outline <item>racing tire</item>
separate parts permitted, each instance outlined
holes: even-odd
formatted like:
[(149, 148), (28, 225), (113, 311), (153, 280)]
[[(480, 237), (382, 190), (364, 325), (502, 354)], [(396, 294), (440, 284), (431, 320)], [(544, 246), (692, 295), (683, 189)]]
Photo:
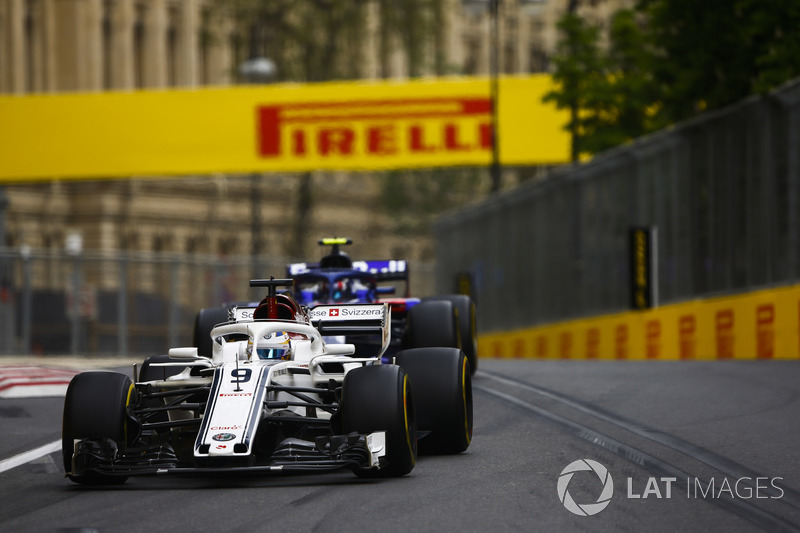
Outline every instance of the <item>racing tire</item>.
[(98, 440), (110, 439), (115, 442), (119, 451), (123, 451), (130, 442), (138, 436), (138, 430), (131, 422), (128, 413), (128, 407), (134, 396), (135, 390), (131, 379), (126, 375), (114, 372), (94, 371), (77, 374), (71, 381), (66, 392), (62, 425), (62, 454), (65, 471), (73, 482), (90, 485), (109, 484), (123, 484), (128, 476), (106, 475), (90, 471), (81, 475), (72, 475), (72, 460), (75, 440), (86, 439)]
[(478, 368), (476, 307), (474, 301), (467, 295), (456, 294), (431, 297), (422, 301), (441, 300), (450, 301), (456, 310), (459, 324), (460, 344), (462, 350), (469, 361), (472, 374), (474, 375)]
[(408, 474), (415, 466), (417, 455), (417, 439), (415, 410), (410, 380), (405, 371), (397, 365), (374, 365), (354, 369), (346, 374), (343, 382), (340, 409), (342, 416), (342, 428), (345, 433), (355, 432), (366, 434), (378, 431), (386, 431), (386, 457), (388, 464), (382, 469), (356, 469), (355, 474), (360, 477), (398, 477)]
[(467, 449), (471, 443), (473, 431), (473, 401), (471, 375), (468, 359), (461, 350), (453, 348), (419, 348), (398, 352), (395, 356), (395, 363), (402, 367), (410, 377), (414, 387), (417, 415), (417, 426), (420, 434), (419, 445), (420, 453), (445, 454), (461, 453)]
[(403, 348), (442, 347), (460, 348), (459, 322), (456, 309), (450, 301), (444, 300), (428, 300), (420, 303), (409, 309), (407, 317), (406, 328), (403, 340)]
[(228, 321), (228, 309), (224, 307), (203, 308), (196, 314), (193, 331), (193, 346), (198, 347), (198, 356), (212, 357), (212, 340), (210, 334), (215, 325)]

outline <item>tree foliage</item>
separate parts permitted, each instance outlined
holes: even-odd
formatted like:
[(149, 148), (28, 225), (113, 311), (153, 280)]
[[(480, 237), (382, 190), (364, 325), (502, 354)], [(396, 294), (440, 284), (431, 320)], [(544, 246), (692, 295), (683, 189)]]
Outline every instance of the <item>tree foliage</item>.
[(608, 48), (600, 49), (601, 28), (589, 26), (573, 12), (567, 12), (558, 24), (562, 36), (554, 61), (554, 78), (560, 86), (546, 97), (561, 108), (573, 109), (572, 120), (567, 128), (576, 135), (575, 145), (580, 152), (595, 153), (708, 110), (731, 104), (751, 94), (768, 91), (800, 74), (800, 31), (800, 3), (776, 0), (639, 0), (634, 10), (621, 10), (613, 16), (608, 25)]

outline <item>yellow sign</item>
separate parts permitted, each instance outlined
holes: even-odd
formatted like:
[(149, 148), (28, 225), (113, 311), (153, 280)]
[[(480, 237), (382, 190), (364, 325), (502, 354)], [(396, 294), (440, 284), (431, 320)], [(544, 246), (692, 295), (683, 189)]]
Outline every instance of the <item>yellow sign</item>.
[[(490, 164), (492, 151), (491, 108), (487, 78), (459, 78), (403, 82), (294, 84), (177, 90), (16, 96), (0, 96), (0, 181), (6, 182), (56, 178), (94, 178), (155, 175), (177, 175), (266, 171), (371, 170)], [(553, 86), (549, 75), (501, 78), (498, 112), (500, 160), (503, 165), (555, 164), (569, 161), (569, 138), (563, 128), (568, 116), (540, 99)]]
[(507, 358), (604, 359), (652, 359), (656, 360), (795, 359), (800, 359), (800, 285), (785, 287), (711, 299), (691, 301), (648, 310), (601, 316), (519, 330), (486, 334), (479, 337), (479, 352), (481, 356)]

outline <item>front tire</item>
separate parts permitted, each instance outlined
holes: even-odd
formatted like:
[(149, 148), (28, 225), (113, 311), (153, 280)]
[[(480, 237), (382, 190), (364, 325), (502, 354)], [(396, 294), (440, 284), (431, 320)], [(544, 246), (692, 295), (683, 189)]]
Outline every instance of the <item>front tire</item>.
[(212, 340), (210, 334), (215, 325), (228, 321), (228, 309), (225, 307), (203, 308), (196, 314), (193, 331), (193, 346), (198, 347), (198, 356), (212, 357)]
[(360, 477), (398, 477), (408, 474), (415, 466), (417, 455), (417, 442), (415, 408), (409, 376), (397, 365), (375, 365), (354, 369), (346, 374), (342, 388), (342, 397), (340, 407), (342, 415), (342, 428), (345, 433), (355, 432), (366, 434), (378, 431), (386, 431), (386, 452), (387, 466), (378, 470), (368, 469), (354, 471)]
[(85, 439), (95, 440), (110, 439), (116, 443), (118, 450), (122, 451), (137, 437), (138, 429), (129, 421), (128, 408), (135, 395), (134, 385), (129, 377), (120, 373), (96, 371), (77, 374), (70, 382), (65, 397), (62, 431), (62, 455), (65, 471), (73, 482), (84, 484), (120, 484), (125, 482), (127, 476), (105, 475), (91, 471), (74, 475), (72, 461), (75, 441)]

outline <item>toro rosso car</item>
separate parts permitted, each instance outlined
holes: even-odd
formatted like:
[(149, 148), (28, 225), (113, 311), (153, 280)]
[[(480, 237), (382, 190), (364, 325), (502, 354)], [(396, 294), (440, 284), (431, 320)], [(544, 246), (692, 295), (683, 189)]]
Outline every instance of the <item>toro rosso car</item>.
[[(399, 349), (434, 346), (448, 346), (462, 348), (470, 363), (471, 372), (476, 372), (478, 363), (475, 311), (475, 304), (467, 295), (449, 295), (420, 299), (410, 297), (409, 276), (406, 260), (353, 261), (341, 250), (341, 246), (352, 244), (352, 240), (343, 238), (326, 238), (319, 241), (319, 245), (332, 246), (331, 251), (316, 263), (294, 263), (287, 266), (287, 274), (294, 279), (294, 291), (300, 303), (312, 307), (320, 304), (339, 303), (388, 303), (392, 311), (393, 342), (387, 352), (390, 356)], [(397, 291), (396, 287), (385, 285), (397, 281), (405, 294), (401, 297), (390, 297)], [(363, 343), (356, 342), (358, 349)]]
[[(418, 447), (440, 453), (458, 453), (468, 448), (472, 434), (472, 397), (469, 364), (464, 354), (456, 348), (424, 348), (399, 351), (387, 365), (381, 357), (390, 342), (391, 307), (385, 303), (321, 304), (310, 310), (275, 288), (292, 284), (292, 280), (251, 280), (251, 286), (267, 287), (268, 295), (255, 307), (231, 307), (228, 320), (211, 329), (212, 355), (200, 356), (197, 347), (170, 349), (169, 354), (147, 358), (133, 378), (114, 372), (85, 372), (75, 376), (67, 389), (63, 418), (62, 449), (66, 476), (80, 484), (116, 484), (136, 475), (203, 474), (226, 472), (266, 474), (348, 469), (363, 477), (401, 476), (410, 472), (416, 464)], [(356, 355), (353, 344), (325, 342), (328, 336), (356, 336), (361, 334), (381, 337), (381, 348), (370, 356)]]

